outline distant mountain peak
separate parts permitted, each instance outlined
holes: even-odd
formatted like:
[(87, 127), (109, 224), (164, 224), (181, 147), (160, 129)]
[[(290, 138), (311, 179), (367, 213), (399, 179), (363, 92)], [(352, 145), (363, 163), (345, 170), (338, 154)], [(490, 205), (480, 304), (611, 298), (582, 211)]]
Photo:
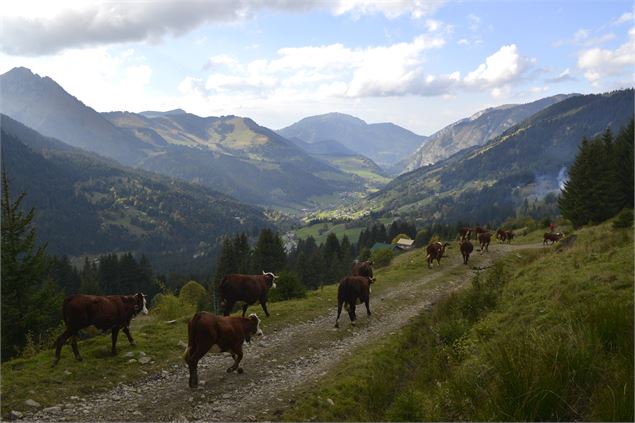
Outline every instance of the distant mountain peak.
[(179, 108), (167, 111), (145, 111), (138, 113), (141, 115), (147, 118), (153, 118), (163, 116), (170, 116), (187, 114), (187, 112), (180, 108)]

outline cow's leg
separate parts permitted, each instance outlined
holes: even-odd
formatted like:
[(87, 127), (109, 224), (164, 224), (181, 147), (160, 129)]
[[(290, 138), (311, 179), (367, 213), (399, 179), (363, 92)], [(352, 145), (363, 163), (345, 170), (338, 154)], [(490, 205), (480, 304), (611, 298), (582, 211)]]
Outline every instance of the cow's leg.
[(130, 333), (128, 325), (127, 327), (126, 325), (123, 329), (124, 334), (127, 336), (128, 340), (131, 345), (135, 345), (134, 339), (132, 337)]
[(112, 351), (111, 349), (112, 355), (116, 355), (116, 345), (118, 333), (120, 328), (118, 326), (112, 328), (112, 332), (111, 336), (112, 340)]
[(232, 355), (234, 359), (234, 364), (226, 370), (229, 374), (230, 373), (237, 370), (239, 374), (240, 373), (243, 373), (243, 369), (239, 368), (239, 364), (243, 357), (243, 355), (242, 346), (238, 347)]
[(75, 336), (72, 336), (71, 344), (73, 352), (77, 361), (82, 361), (82, 358), (79, 352), (77, 340), (77, 335), (73, 335)]
[(370, 316), (371, 314), (370, 308), (369, 305), (369, 299), (368, 297), (365, 301), (365, 304), (367, 312), (367, 316)]
[(349, 316), (352, 325), (355, 325), (356, 317), (355, 311), (356, 305), (356, 300), (355, 300), (349, 303)]
[(185, 361), (187, 362), (189, 370), (189, 388), (195, 388), (198, 386), (198, 382), (197, 365), (200, 360), (210, 349), (212, 345), (210, 338), (201, 338), (203, 339), (198, 339), (195, 345), (192, 349), (188, 349), (187, 354), (185, 357)]
[(248, 305), (249, 304), (245, 303), (242, 308), (242, 317), (244, 318), (246, 313), (247, 307), (248, 309)]
[(70, 329), (66, 329), (58, 338), (55, 343), (56, 349), (55, 354), (55, 358), (52, 364), (52, 368), (56, 366), (60, 359), (60, 354), (62, 346), (63, 346), (71, 335)]
[(344, 302), (339, 299), (338, 300), (338, 304), (337, 315), (335, 324), (335, 328), (338, 328), (339, 326), (339, 321), (338, 323), (341, 314), (343, 303)]
[(225, 303), (225, 307), (223, 313), (224, 316), (229, 316), (234, 306), (235, 302), (226, 301)]
[(266, 316), (269, 317), (270, 315), (270, 313), (268, 312), (266, 300), (261, 300), (261, 305)]

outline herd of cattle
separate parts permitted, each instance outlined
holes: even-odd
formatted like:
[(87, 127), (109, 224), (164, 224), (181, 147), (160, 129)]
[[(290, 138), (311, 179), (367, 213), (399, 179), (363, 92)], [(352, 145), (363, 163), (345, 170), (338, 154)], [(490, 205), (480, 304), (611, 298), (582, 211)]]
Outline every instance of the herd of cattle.
[[(248, 306), (259, 303), (268, 318), (267, 300), (269, 290), (276, 287), (275, 281), (278, 277), (274, 273), (262, 271), (262, 275), (229, 274), (223, 278), (220, 285), (221, 304), (223, 317), (205, 311), (196, 313), (188, 323), (188, 345), (183, 357), (189, 368), (189, 386), (194, 389), (198, 384), (197, 366), (200, 359), (208, 352), (230, 352), (235, 363), (226, 372), (244, 372), (239, 364), (243, 357), (243, 344), (250, 341), (252, 337), (262, 335), (259, 318), (255, 313), (245, 318)], [(140, 313), (148, 314), (145, 294), (138, 293), (133, 295), (96, 296), (92, 295), (73, 295), (64, 300), (62, 311), (66, 329), (56, 340), (54, 366), (59, 362), (61, 348), (70, 339), (73, 352), (77, 360), (82, 360), (77, 343), (77, 337), (80, 330), (92, 325), (105, 332), (110, 330), (112, 343), (111, 352), (115, 356), (118, 332), (122, 330), (132, 346), (134, 342), (129, 330), (131, 319)], [(346, 308), (352, 325), (356, 322), (356, 305), (364, 303), (368, 317), (371, 313), (369, 302), (372, 284), (375, 280), (372, 261), (354, 261), (350, 275), (340, 281), (337, 294), (337, 315), (334, 328), (339, 328), (339, 320), (343, 306)], [(475, 234), (480, 246), (480, 252), (488, 251), (491, 235), (485, 228), (462, 228), (459, 234), (459, 245), (464, 264), (468, 263), (469, 257), (474, 248), (471, 242), (471, 235)], [(436, 259), (438, 267), (449, 243), (433, 242), (426, 247), (428, 268)], [(558, 242), (565, 235), (561, 233), (544, 233), (543, 244)], [(513, 232), (498, 230), (495, 237), (502, 242), (510, 242), (514, 236)], [(228, 316), (238, 302), (242, 303), (242, 317)]]

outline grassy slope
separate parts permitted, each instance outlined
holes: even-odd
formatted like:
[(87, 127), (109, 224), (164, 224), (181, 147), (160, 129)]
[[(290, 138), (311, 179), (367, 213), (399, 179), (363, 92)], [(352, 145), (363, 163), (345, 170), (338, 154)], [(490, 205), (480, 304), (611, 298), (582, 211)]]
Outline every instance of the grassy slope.
[[(50, 368), (54, 353), (52, 349), (41, 352), (31, 357), (19, 358), (2, 364), (1, 371), (2, 416), (12, 410), (23, 410), (27, 408), (24, 404), (25, 399), (34, 399), (46, 407), (68, 401), (71, 395), (82, 396), (99, 392), (114, 387), (120, 382), (127, 383), (175, 365), (183, 366), (180, 356), (184, 349), (178, 342), (187, 342), (186, 323), (193, 313), (193, 309), (185, 310), (175, 324), (165, 324), (168, 319), (158, 316), (155, 309), (150, 309), (149, 315), (135, 318), (132, 322), (131, 332), (138, 346), (130, 346), (121, 332), (118, 341), (118, 355), (114, 357), (109, 354), (110, 336), (97, 336), (79, 343), (79, 348), (84, 360), (80, 362), (75, 362), (69, 344), (63, 347), (61, 360), (56, 368)], [(325, 285), (322, 290), (310, 291), (305, 299), (278, 302), (268, 305), (272, 316), (263, 320), (263, 329), (265, 333), (281, 329), (288, 325), (312, 319), (325, 313), (336, 304), (336, 285)], [(372, 290), (378, 295), (405, 280), (422, 276), (428, 271), (423, 264), (425, 260), (425, 250), (419, 249), (396, 257), (390, 267), (376, 270), (376, 275), (379, 281)], [(153, 362), (144, 365), (127, 362), (131, 358), (124, 355), (131, 351), (135, 353), (134, 358), (139, 359), (138, 352), (142, 351), (153, 358)], [(262, 310), (258, 305), (248, 310), (262, 315)]]
[(302, 399), (281, 418), (287, 420), (347, 421), (388, 420), (410, 421), (425, 420), (457, 421), (466, 420), (608, 420), (633, 421), (633, 235), (631, 230), (613, 230), (609, 224), (578, 230), (572, 247), (554, 253), (551, 248), (510, 255), (480, 277), (478, 285), (450, 297), (394, 336), (356, 352), (325, 377), (320, 385), (304, 394)]

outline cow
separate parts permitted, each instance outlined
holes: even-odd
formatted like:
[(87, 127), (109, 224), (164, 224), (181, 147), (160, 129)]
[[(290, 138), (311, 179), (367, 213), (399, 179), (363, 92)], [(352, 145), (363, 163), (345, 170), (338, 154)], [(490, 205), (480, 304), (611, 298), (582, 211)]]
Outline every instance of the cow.
[(250, 342), (252, 336), (263, 336), (260, 327), (260, 320), (256, 314), (251, 314), (248, 318), (229, 316), (231, 317), (218, 316), (205, 311), (196, 313), (188, 323), (188, 345), (182, 357), (188, 365), (189, 371), (189, 387), (194, 389), (198, 386), (197, 363), (209, 351), (215, 353), (230, 352), (235, 363), (227, 369), (228, 374), (234, 371), (242, 375), (243, 371), (239, 364), (243, 357), (243, 342)]
[(68, 339), (72, 338), (71, 344), (76, 360), (83, 361), (77, 346), (77, 337), (79, 330), (92, 325), (103, 331), (111, 330), (112, 346), (111, 354), (116, 355), (116, 343), (119, 330), (123, 329), (131, 345), (135, 344), (129, 330), (130, 320), (139, 313), (148, 314), (145, 295), (141, 293), (131, 295), (96, 296), (92, 295), (73, 295), (64, 299), (62, 311), (66, 329), (57, 339), (55, 345), (55, 357), (52, 367), (56, 366), (60, 359), (61, 349)]
[(337, 316), (335, 324), (335, 328), (339, 328), (339, 320), (344, 303), (347, 307), (350, 320), (352, 325), (355, 325), (356, 318), (355, 309), (357, 304), (365, 303), (367, 315), (371, 315), (369, 304), (369, 297), (371, 290), (370, 286), (374, 281), (373, 277), (363, 276), (349, 276), (342, 279), (338, 287), (338, 294), (337, 298), (338, 306)]
[(463, 260), (464, 264), (468, 264), (469, 257), (473, 250), (473, 246), (471, 242), (466, 239), (461, 242), (460, 243), (460, 251), (463, 258)]
[(502, 242), (504, 242), (507, 240), (508, 236), (508, 231), (506, 231), (502, 229), (498, 229), (496, 233), (496, 238)]
[(445, 248), (450, 244), (447, 243), (436, 242), (429, 244), (426, 248), (427, 255), (426, 258), (428, 264), (428, 268), (432, 268), (432, 263), (436, 258), (437, 262), (437, 265), (440, 266), (440, 261), (443, 256), (445, 252)]
[(221, 305), (224, 309), (223, 313), (225, 317), (230, 314), (236, 302), (244, 302), (242, 309), (242, 317), (244, 317), (248, 307), (259, 301), (267, 317), (271, 316), (266, 306), (269, 289), (276, 288), (275, 280), (279, 277), (273, 273), (263, 271), (261, 275), (228, 274), (222, 280), (220, 285)]
[(483, 251), (488, 251), (488, 247), (491, 241), (491, 234), (488, 232), (483, 232), (485, 233), (481, 233), (478, 235), (478, 239), (480, 244), (480, 252), (482, 255)]
[(480, 226), (476, 226), (475, 228), (471, 228), (470, 231), (470, 232), (475, 234), (475, 235), (478, 240), (479, 235), (483, 233), (488, 233), (488, 230), (486, 229), (481, 228)]
[(511, 241), (514, 237), (516, 235), (512, 232), (514, 231), (505, 231), (506, 235), (506, 240), (507, 238), (508, 243), (511, 243)]
[(466, 240), (467, 238), (469, 241), (470, 233), (471, 231), (469, 227), (464, 227), (459, 230), (459, 240), (462, 241)]
[(351, 270), (351, 276), (364, 276), (368, 277), (373, 278), (373, 261), (363, 261), (361, 262), (356, 260), (353, 263)]
[(552, 245), (556, 242), (558, 242), (564, 237), (563, 233), (557, 232), (559, 233), (544, 233), (543, 240), (543, 245), (547, 245), (547, 241), (551, 241), (551, 245)]

